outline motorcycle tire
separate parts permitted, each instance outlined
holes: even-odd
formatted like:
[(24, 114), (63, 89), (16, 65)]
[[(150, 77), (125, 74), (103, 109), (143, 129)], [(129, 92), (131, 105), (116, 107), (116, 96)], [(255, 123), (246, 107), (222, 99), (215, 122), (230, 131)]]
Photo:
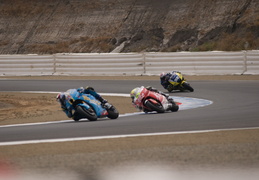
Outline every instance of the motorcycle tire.
[(80, 116), (81, 118), (85, 118), (89, 120), (90, 121), (95, 121), (97, 120), (97, 116), (95, 112), (92, 108), (88, 109), (85, 108), (81, 106), (77, 106), (76, 109), (77, 113), (81, 115)]
[(78, 121), (80, 120), (80, 117), (78, 113), (76, 111), (73, 116), (73, 120), (77, 122)]
[(165, 111), (165, 110), (161, 104), (154, 104), (147, 100), (145, 103), (145, 106), (149, 108), (154, 111), (158, 112), (159, 113), (164, 113)]
[(174, 89), (173, 85), (169, 84), (167, 88), (167, 90), (169, 93), (173, 91)]
[(117, 119), (119, 115), (119, 113), (115, 107), (113, 105), (111, 108), (107, 110), (108, 114), (107, 117), (111, 119)]
[(190, 86), (191, 85), (185, 82), (181, 85), (185, 88), (184, 89), (191, 91), (189, 92), (193, 92), (195, 90)]
[(173, 112), (177, 112), (179, 110), (179, 106), (173, 101), (171, 101), (170, 102), (172, 105), (173, 106), (169, 109)]

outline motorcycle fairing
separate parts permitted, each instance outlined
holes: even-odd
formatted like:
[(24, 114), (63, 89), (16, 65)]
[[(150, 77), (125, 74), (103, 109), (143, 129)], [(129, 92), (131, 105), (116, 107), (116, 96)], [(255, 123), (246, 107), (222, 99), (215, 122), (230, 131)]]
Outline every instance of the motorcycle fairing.
[[(98, 118), (99, 117), (100, 117), (108, 115), (108, 113), (106, 109), (105, 109), (101, 106), (101, 102), (99, 101), (93, 96), (89, 94), (84, 94), (79, 92), (75, 89), (69, 89), (67, 92), (73, 101), (77, 101), (79, 100), (83, 102), (84, 103), (78, 103), (77, 105), (85, 107), (86, 109), (93, 108)], [(68, 100), (70, 106), (72, 106), (71, 100)]]
[(145, 103), (141, 103), (143, 102), (141, 101), (145, 102), (147, 100), (148, 100), (155, 104), (155, 103), (159, 103), (165, 108), (163, 109), (168, 109), (169, 105), (168, 101), (165, 96), (162, 95), (158, 93), (151, 91), (150, 91), (145, 88), (143, 88), (140, 93), (137, 100), (136, 99), (136, 104), (140, 105)]
[(182, 83), (183, 79), (183, 77), (181, 73), (177, 73), (173, 74), (169, 80), (169, 81), (173, 86), (177, 86)]
[(90, 105), (94, 110), (95, 111), (97, 116), (99, 117), (103, 116), (108, 115), (108, 114), (107, 110), (103, 108), (100, 101), (99, 101), (93, 96), (89, 94), (83, 94), (82, 97), (86, 103)]

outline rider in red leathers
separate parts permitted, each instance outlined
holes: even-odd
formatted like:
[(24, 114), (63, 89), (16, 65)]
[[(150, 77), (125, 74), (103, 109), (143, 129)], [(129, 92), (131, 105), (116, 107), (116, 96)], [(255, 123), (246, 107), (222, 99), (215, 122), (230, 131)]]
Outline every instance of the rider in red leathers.
[(136, 103), (136, 101), (138, 98), (140, 94), (143, 89), (144, 88), (148, 89), (147, 90), (155, 92), (160, 94), (164, 96), (169, 100), (172, 100), (172, 98), (168, 97), (170, 96), (162, 92), (157, 90), (156, 88), (149, 86), (146, 87), (142, 86), (141, 87), (137, 87), (132, 90), (130, 94), (130, 98), (131, 96), (133, 106), (142, 111), (147, 112), (149, 111), (141, 106), (138, 106)]

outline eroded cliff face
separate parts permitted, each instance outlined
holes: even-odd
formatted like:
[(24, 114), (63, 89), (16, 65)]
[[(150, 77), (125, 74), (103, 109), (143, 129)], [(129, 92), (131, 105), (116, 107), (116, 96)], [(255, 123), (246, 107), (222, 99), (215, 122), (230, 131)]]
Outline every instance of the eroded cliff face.
[(64, 52), (131, 52), (150, 51), (225, 50), (259, 49), (259, 0), (144, 0), (44, 0), (28, 0), (23, 2), (19, 0), (0, 0), (0, 54), (16, 54), (33, 53), (44, 54)]

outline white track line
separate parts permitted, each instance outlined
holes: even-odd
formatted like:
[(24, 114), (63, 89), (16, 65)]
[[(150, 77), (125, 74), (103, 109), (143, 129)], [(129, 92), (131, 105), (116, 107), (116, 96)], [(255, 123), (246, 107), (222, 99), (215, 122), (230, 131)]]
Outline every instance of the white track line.
[(52, 139), (34, 140), (20, 141), (6, 142), (2, 142), (1, 141), (0, 146), (19, 145), (28, 144), (49, 143), (65, 142), (72, 141), (81, 141), (92, 140), (111, 139), (118, 138), (137, 137), (149, 136), (168, 135), (186, 134), (207, 133), (212, 132), (227, 131), (246, 130), (248, 130), (259, 129), (259, 127), (253, 127), (249, 128), (236, 128), (224, 129), (208, 130), (190, 131), (169, 132), (154, 133), (138, 134), (117, 135), (108, 136), (104, 136), (86, 137), (70, 138)]

